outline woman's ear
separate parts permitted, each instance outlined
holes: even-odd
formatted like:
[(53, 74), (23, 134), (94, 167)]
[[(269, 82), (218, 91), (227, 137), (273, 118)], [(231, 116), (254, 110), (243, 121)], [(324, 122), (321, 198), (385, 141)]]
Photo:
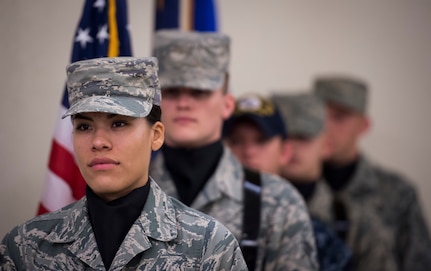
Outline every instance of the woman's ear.
[(153, 151), (157, 151), (163, 145), (164, 139), (164, 125), (159, 121), (154, 124), (153, 124), (152, 128), (153, 134), (152, 138), (151, 147)]

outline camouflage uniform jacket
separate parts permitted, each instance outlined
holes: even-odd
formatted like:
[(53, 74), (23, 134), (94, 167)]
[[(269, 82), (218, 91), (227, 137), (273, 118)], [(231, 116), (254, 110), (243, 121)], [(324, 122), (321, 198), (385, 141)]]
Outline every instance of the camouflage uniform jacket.
[(419, 271), (431, 270), (431, 243), (426, 224), (421, 213), (420, 206), (414, 188), (398, 175), (373, 166), (367, 161), (365, 157), (361, 157), (354, 175), (347, 187), (337, 193), (333, 192), (325, 181), (319, 182), (314, 195), (309, 204), (311, 213), (329, 224), (334, 220), (331, 206), (333, 199), (337, 197), (345, 206), (350, 224), (347, 241), (353, 252), (353, 259), (357, 270), (365, 270), (370, 271), (377, 270), (408, 271), (412, 270)]
[[(317, 253), (311, 224), (306, 205), (297, 191), (286, 181), (276, 176), (266, 174), (262, 174), (262, 189), (261, 220), (258, 241), (258, 259), (256, 263), (256, 270), (317, 270), (318, 266), (317, 259)], [(214, 173), (197, 196), (191, 206), (215, 218), (222, 223), (241, 241), (242, 232), (243, 206), (243, 182), (244, 176), (243, 167), (227, 147), (224, 147), (223, 155)], [(173, 197), (178, 197), (174, 182), (164, 165), (163, 154), (159, 153), (152, 162), (150, 169), (151, 175), (155, 177), (163, 190)]]
[[(247, 270), (238, 244), (235, 238), (222, 224), (203, 214), (185, 206), (178, 201), (169, 197), (159, 188), (155, 182), (151, 180), (151, 189), (141, 214), (132, 226), (119, 249), (109, 270)], [(94, 234), (90, 223), (86, 205), (86, 196), (82, 199), (58, 211), (37, 217), (15, 228), (5, 236), (0, 247), (0, 270), (106, 270), (98, 250)]]

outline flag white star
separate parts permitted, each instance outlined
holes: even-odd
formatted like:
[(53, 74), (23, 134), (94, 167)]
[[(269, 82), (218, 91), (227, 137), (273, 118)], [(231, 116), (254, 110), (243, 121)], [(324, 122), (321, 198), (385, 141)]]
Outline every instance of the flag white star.
[(99, 44), (101, 44), (105, 41), (104, 40), (109, 38), (108, 30), (108, 26), (106, 24), (104, 25), (103, 26), (99, 28), (99, 30), (97, 34), (97, 38), (99, 42)]
[(96, 1), (93, 6), (94, 7), (99, 9), (97, 10), (101, 13), (104, 8), (106, 4), (105, 0), (96, 0)]
[(80, 42), (81, 47), (84, 48), (85, 48), (87, 43), (89, 43), (93, 42), (93, 38), (89, 35), (90, 29), (91, 28), (87, 28), (84, 30), (80, 28), (79, 27), (77, 37), (75, 38), (75, 42)]

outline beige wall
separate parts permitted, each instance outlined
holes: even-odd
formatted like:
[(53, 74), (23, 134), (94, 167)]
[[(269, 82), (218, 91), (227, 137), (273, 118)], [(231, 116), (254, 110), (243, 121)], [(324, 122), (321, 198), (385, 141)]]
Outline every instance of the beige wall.
[[(333, 72), (347, 72), (366, 78), (371, 86), (370, 114), (374, 124), (363, 145), (365, 152), (378, 163), (404, 173), (417, 188), (430, 226), (431, 224), (431, 182), (427, 180), (431, 175), (431, 131), (430, 123), (431, 111), (429, 104), (431, 100), (431, 53), (431, 2), (422, 0), (345, 1), (341, 0), (316, 1), (258, 0), (220, 0), (221, 30), (232, 37), (231, 89), (235, 95), (251, 91), (265, 92), (275, 89), (299, 90), (309, 87), (314, 74)], [(35, 214), (45, 175), (47, 160), (65, 78), (64, 66), (69, 62), (73, 33), (80, 15), (83, 1), (44, 0), (40, 1), (5, 0), (0, 2), (0, 77), (1, 81), (0, 122), (0, 236), (4, 235), (11, 227), (30, 218)], [(149, 0), (129, 0), (129, 17), (135, 56), (146, 56), (150, 53), (153, 6)]]

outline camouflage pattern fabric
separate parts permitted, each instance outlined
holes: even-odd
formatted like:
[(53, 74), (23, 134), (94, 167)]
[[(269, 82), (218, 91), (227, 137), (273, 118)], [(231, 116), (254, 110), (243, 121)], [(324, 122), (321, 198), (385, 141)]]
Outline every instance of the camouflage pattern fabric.
[(62, 116), (62, 118), (79, 113), (88, 112), (101, 112), (110, 113), (134, 117), (146, 117), (150, 112), (153, 105), (160, 105), (161, 101), (160, 83), (159, 85), (157, 59), (153, 57), (142, 58), (132, 57), (118, 57), (114, 58), (98, 58), (80, 61), (70, 64), (66, 67), (67, 73), (67, 81), (68, 95), (70, 106), (69, 110)]
[(422, 215), (420, 207), (414, 188), (403, 178), (395, 174), (374, 166), (363, 156), (360, 159), (357, 170), (353, 178), (346, 188), (335, 194), (324, 180), (319, 182), (314, 196), (309, 203), (311, 213), (329, 224), (334, 221), (331, 205), (335, 197), (342, 201), (347, 211), (350, 225), (347, 242), (352, 249), (354, 263), (357, 270), (378, 271), (376, 270), (408, 271), (412, 270), (419, 271), (431, 270), (431, 243), (427, 227)]
[(322, 76), (315, 79), (314, 84), (314, 93), (326, 103), (334, 103), (361, 113), (365, 114), (367, 109), (367, 105), (368, 87), (367, 83), (360, 79), (355, 78), (348, 76)]
[[(256, 270), (274, 271), (279, 270), (318, 270), (317, 253), (309, 216), (304, 201), (297, 191), (286, 181), (274, 175), (262, 174), (262, 188), (261, 221), (258, 242), (258, 258), (256, 264)], [(240, 240), (242, 239), (243, 197), (243, 167), (227, 147), (224, 147), (224, 153), (214, 174), (210, 178), (191, 206), (215, 218), (222, 223)], [(178, 197), (175, 185), (169, 173), (165, 167), (162, 153), (159, 153), (152, 162), (150, 168), (151, 175), (157, 179), (160, 186), (166, 193), (174, 197)]]
[[(151, 189), (141, 215), (132, 226), (119, 249), (109, 270), (247, 270), (238, 244), (235, 238), (223, 225), (211, 218), (186, 206), (162, 192), (155, 182), (151, 179)], [(86, 197), (58, 211), (37, 217), (15, 228), (5, 236), (0, 246), (0, 270), (105, 270), (104, 266), (89, 219), (86, 203)]]
[(295, 137), (312, 138), (317, 136), (323, 132), (325, 127), (325, 115), (326, 117), (325, 107), (322, 101), (317, 97), (309, 93), (292, 94), (279, 93), (271, 95), (272, 102), (277, 105), (288, 128), (288, 137)]
[(159, 76), (162, 88), (179, 87), (186, 87), (209, 91), (213, 91), (221, 88), (228, 70), (230, 54), (229, 46), (230, 44), (230, 38), (226, 35), (221, 33), (207, 32), (187, 32), (175, 30), (161, 30), (155, 33), (153, 55), (158, 58), (160, 67)]

